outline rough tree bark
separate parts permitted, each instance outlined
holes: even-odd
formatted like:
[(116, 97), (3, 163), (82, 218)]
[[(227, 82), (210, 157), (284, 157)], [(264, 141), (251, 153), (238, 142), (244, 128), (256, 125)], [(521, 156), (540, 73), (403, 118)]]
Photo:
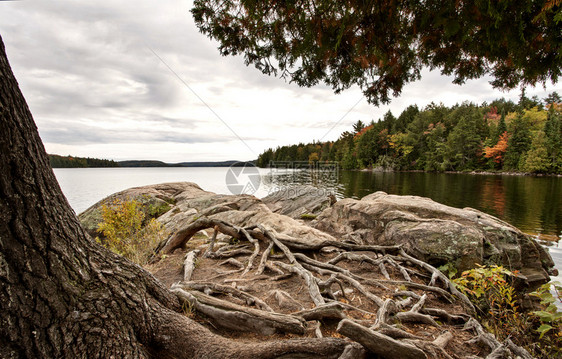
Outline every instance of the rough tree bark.
[(138, 266), (110, 252), (93, 241), (86, 235), (61, 191), (52, 171), (31, 114), (11, 69), (0, 37), (0, 311), (0, 358), (21, 357), (94, 357), (137, 358), (150, 357), (154, 354), (180, 358), (206, 357), (271, 358), (295, 353), (313, 356), (336, 357), (344, 350), (345, 341), (334, 339), (313, 339), (241, 344), (218, 336), (181, 314), (178, 299), (151, 275)]

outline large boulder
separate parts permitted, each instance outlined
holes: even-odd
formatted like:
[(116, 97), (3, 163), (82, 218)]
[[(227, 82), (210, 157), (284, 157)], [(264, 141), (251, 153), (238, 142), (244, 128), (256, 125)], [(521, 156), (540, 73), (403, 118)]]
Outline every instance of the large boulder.
[(364, 197), (360, 200), (350, 199), (343, 199), (324, 211), (312, 224), (316, 228), (329, 233), (338, 238), (352, 240), (360, 243), (386, 245), (401, 244), (410, 254), (435, 266), (451, 263), (460, 271), (473, 268), (478, 264), (493, 264), (502, 265), (511, 270), (518, 270), (528, 285), (534, 287), (549, 280), (554, 264), (549, 254), (533, 239), (516, 228), (497, 218), (474, 209), (468, 208), (460, 209), (447, 206), (422, 197), (390, 195), (383, 192), (377, 192)]
[(100, 201), (79, 215), (80, 222), (92, 236), (100, 235), (97, 231), (98, 225), (102, 220), (101, 215), (101, 209), (104, 204), (109, 204), (116, 200), (136, 200), (142, 203), (145, 212), (163, 205), (169, 206), (165, 212), (156, 218), (171, 235), (203, 216), (224, 221), (239, 227), (262, 225), (278, 234), (292, 239), (309, 243), (315, 243), (328, 240), (336, 240), (331, 235), (306, 225), (287, 216), (272, 212), (260, 199), (250, 195), (231, 195), (217, 194), (202, 190), (196, 183), (181, 182), (179, 183), (168, 183), (131, 188), (112, 195)]

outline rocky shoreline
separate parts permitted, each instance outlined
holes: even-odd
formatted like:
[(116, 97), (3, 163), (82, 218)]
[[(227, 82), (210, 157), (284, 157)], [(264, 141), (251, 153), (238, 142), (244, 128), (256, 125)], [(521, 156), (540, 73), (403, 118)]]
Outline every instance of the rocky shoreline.
[(271, 195), (262, 200), (248, 195), (223, 195), (205, 191), (195, 184), (185, 182), (132, 188), (112, 195), (80, 214), (81, 223), (92, 236), (97, 236), (101, 204), (115, 201), (136, 199), (146, 207), (165, 207), (166, 211), (157, 217), (171, 235), (159, 245), (157, 258), (147, 269), (171, 288), (186, 305), (207, 321), (211, 330), (223, 335), (247, 340), (257, 334), (261, 340), (290, 337), (344, 337), (348, 356), (340, 358), (367, 357), (373, 353), (388, 358), (417, 357), (444, 357), (467, 358), (485, 357), (499, 348), (521, 356), (524, 350), (507, 341), (485, 340), (481, 325), (473, 318), (474, 306), (434, 267), (448, 263), (460, 270), (472, 268), (477, 264), (495, 264), (519, 271), (518, 286), (521, 291), (529, 291), (548, 281), (554, 266), (549, 254), (534, 239), (499, 219), (473, 209), (452, 208), (422, 197), (389, 195), (383, 192), (374, 193), (359, 200), (345, 199), (338, 201), (312, 187), (296, 189), (292, 195)]
[[(458, 174), (483, 175), (489, 175), (512, 176), (522, 176), (545, 177), (562, 177), (562, 174), (558, 173), (537, 173), (521, 172), (499, 171), (444, 171), (442, 172), (429, 172), (430, 173)], [(419, 170), (395, 170), (390, 168), (377, 167), (373, 168), (368, 168), (356, 170), (363, 172), (386, 172), (390, 173), (394, 172), (415, 173), (428, 173), (429, 171)]]

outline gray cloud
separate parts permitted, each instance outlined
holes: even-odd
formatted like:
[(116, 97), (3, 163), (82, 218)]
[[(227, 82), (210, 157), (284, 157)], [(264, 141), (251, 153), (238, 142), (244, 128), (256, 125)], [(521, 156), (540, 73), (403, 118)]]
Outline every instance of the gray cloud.
[[(272, 143), (285, 144), (323, 136), (362, 95), (356, 87), (335, 96), (329, 87), (321, 85), (310, 88), (299, 88), (278, 78), (265, 76), (254, 68), (245, 66), (242, 57), (221, 57), (216, 49), (217, 44), (198, 32), (189, 13), (191, 2), (160, 2), (153, 0), (95, 2), (27, 0), (19, 2), (0, 2), (0, 33), (3, 37), (11, 64), (33, 113), (42, 137), (48, 145), (54, 144), (80, 150), (86, 143), (90, 151), (96, 151), (96, 144), (150, 144), (167, 142), (181, 145), (182, 152), (215, 158), (226, 155), (219, 148), (214, 155), (202, 145), (224, 142), (243, 152), (226, 154), (230, 157), (252, 156), (243, 145), (234, 147), (235, 136), (152, 54), (153, 50), (246, 141), (251, 141), (254, 151), (258, 152)], [(334, 128), (326, 139), (336, 138), (358, 120), (367, 121), (380, 118), (390, 109), (396, 117), (408, 105), (416, 103), (422, 107), (431, 102), (489, 101), (504, 94), (492, 90), (485, 79), (473, 81), (462, 87), (452, 85), (451, 80), (435, 72), (423, 71), (423, 81), (406, 86), (401, 97), (388, 106), (374, 107), (362, 102)], [(119, 156), (132, 158), (136, 153), (127, 153), (126, 145)], [(156, 155), (167, 156), (171, 160), (177, 154), (164, 152)], [(517, 98), (518, 91), (506, 95)]]
[[(41, 136), (45, 143), (63, 143), (72, 145), (89, 144), (115, 144), (148, 143), (163, 142), (183, 144), (216, 143), (222, 143), (238, 141), (236, 137), (227, 134), (218, 136), (214, 134), (211, 136), (204, 136), (197, 132), (191, 134), (183, 132), (173, 131), (142, 129), (135, 130), (133, 129), (122, 130), (110, 129), (106, 129), (82, 123), (78, 123), (71, 126), (50, 126), (46, 129), (41, 131)], [(261, 138), (253, 137), (249, 137), (245, 140), (261, 140)]]

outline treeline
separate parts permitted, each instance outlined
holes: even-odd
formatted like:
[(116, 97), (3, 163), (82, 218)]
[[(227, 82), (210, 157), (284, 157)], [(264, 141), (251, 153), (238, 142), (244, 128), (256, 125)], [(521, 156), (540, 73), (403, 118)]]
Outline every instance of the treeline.
[(467, 102), (450, 107), (433, 103), (420, 110), (416, 105), (409, 106), (396, 118), (389, 110), (381, 120), (366, 125), (360, 121), (353, 125), (353, 131), (345, 131), (336, 142), (315, 142), (268, 149), (258, 157), (257, 166), (266, 167), (272, 162), (289, 161), (307, 161), (311, 163), (336, 161), (345, 169), (381, 168), (393, 170), (456, 171), (518, 171), (534, 173), (562, 173), (562, 126), (561, 122), (562, 102), (560, 97), (555, 91), (540, 101), (538, 97), (527, 98), (523, 90), (518, 103), (501, 99), (479, 105)]
[(63, 156), (52, 154), (48, 154), (50, 162), (52, 168), (76, 168), (99, 167), (118, 167), (118, 163), (112, 160), (101, 159), (93, 158), (85, 158), (70, 156)]

